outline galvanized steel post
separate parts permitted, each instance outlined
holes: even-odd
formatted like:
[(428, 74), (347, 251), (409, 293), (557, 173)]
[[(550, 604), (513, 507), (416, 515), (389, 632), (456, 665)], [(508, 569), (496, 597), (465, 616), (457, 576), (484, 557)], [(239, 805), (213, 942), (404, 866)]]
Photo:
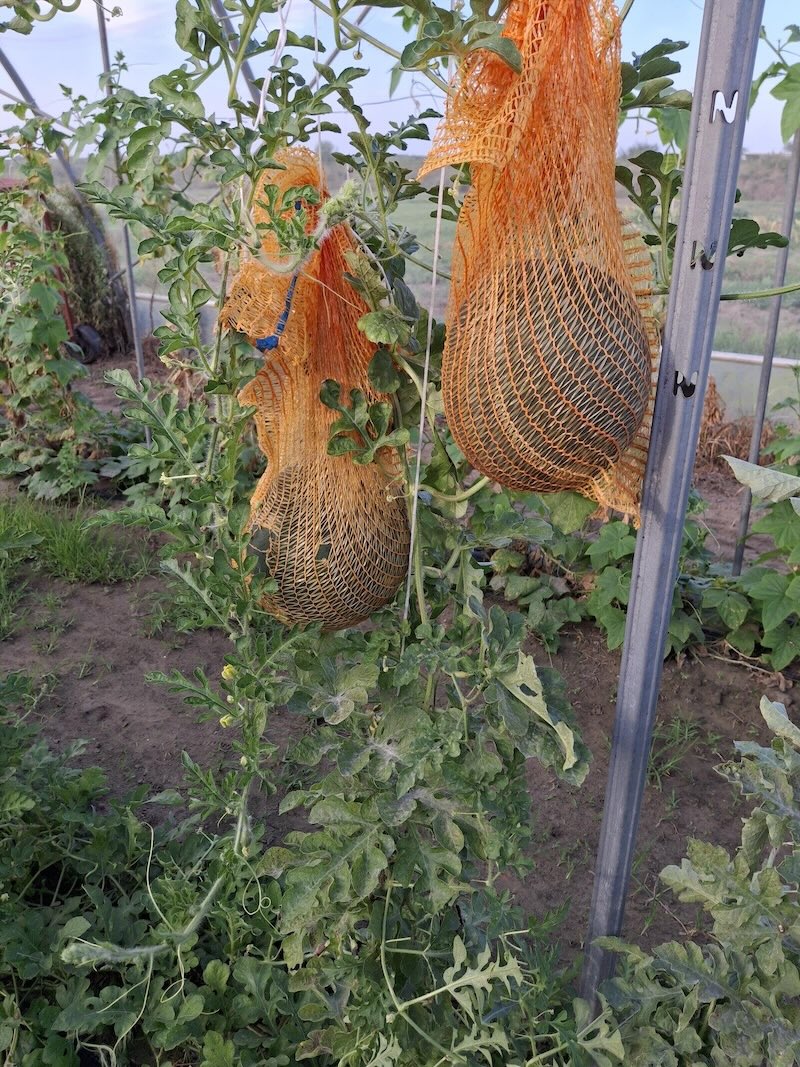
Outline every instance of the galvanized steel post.
[(615, 956), (594, 943), (597, 937), (621, 933), (663, 663), (663, 657), (695, 453), (700, 429), (751, 81), (765, 0), (707, 0), (704, 12), (670, 300), (664, 337), (652, 434), (642, 499), (641, 522), (634, 562), (609, 773), (580, 993), (595, 1006), (599, 984), (614, 973)]

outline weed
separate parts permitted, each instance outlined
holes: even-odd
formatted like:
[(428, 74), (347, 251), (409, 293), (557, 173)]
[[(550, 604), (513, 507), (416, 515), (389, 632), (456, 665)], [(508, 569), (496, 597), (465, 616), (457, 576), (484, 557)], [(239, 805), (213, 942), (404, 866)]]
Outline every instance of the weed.
[(666, 724), (660, 723), (655, 727), (648, 769), (648, 781), (661, 791), (663, 785), (663, 780), (672, 774), (690, 751), (694, 748), (700, 738), (700, 728), (694, 720), (675, 716)]
[(33, 631), (51, 631), (58, 628), (62, 632), (66, 627), (62, 625), (60, 614), (64, 606), (64, 598), (52, 592), (46, 592), (37, 597), (36, 613), (32, 623)]
[(646, 866), (647, 859), (652, 847), (652, 842), (645, 842), (642, 846), (636, 853), (633, 859), (631, 869), (631, 877), (634, 878), (638, 875), (639, 868)]
[(665, 818), (670, 819), (677, 810), (679, 802), (677, 794), (674, 788), (670, 792), (669, 796), (665, 799)]
[(13, 636), (20, 623), (16, 608), (23, 598), (28, 583), (18, 580), (18, 568), (11, 560), (0, 560), (0, 640), (6, 640)]
[(94, 644), (94, 640), (91, 639), (85, 656), (76, 666), (76, 675), (78, 680), (82, 680), (92, 674), (96, 670), (96, 665), (93, 658)]
[(52, 576), (71, 582), (107, 584), (135, 579), (148, 572), (150, 560), (142, 549), (134, 551), (129, 544), (122, 544), (107, 532), (95, 529), (86, 510), (41, 505), (27, 499), (0, 502), (0, 537), (33, 535), (37, 542), (30, 547), (30, 556), (38, 566)]
[(40, 596), (38, 600), (40, 607), (45, 611), (53, 615), (62, 609), (64, 605), (64, 597), (57, 594), (51, 591), (48, 591)]
[(633, 874), (632, 879), (634, 886), (633, 894), (642, 898), (643, 906), (647, 908), (638, 936), (642, 938), (653, 925), (659, 913), (660, 897), (668, 891), (664, 889), (659, 893), (657, 883), (650, 885), (648, 874), (642, 879)]
[(566, 881), (570, 881), (578, 865), (585, 865), (591, 861), (591, 851), (587, 842), (580, 838), (566, 844), (558, 851), (557, 867), (564, 867), (564, 877)]
[(49, 625), (41, 628), (45, 631), (45, 635), (34, 642), (34, 647), (41, 655), (51, 655), (57, 647), (59, 640), (63, 635), (74, 623), (74, 617), (70, 617), (61, 619), (53, 620)]

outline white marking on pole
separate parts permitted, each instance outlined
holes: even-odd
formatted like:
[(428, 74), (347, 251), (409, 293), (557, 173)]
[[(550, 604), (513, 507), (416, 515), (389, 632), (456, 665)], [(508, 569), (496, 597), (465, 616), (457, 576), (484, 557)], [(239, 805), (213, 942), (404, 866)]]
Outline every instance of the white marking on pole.
[(723, 120), (728, 124), (732, 124), (735, 120), (738, 108), (739, 94), (738, 90), (734, 91), (730, 103), (727, 103), (723, 90), (716, 90), (713, 96), (712, 105), (711, 123), (715, 121), (718, 114), (722, 116)]

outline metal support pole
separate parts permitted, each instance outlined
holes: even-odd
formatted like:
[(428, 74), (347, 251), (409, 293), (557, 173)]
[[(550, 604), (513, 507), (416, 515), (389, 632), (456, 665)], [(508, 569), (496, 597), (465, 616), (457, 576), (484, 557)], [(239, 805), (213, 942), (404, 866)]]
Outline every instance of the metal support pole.
[[(783, 297), (779, 295), (772, 300), (768, 322), (748, 460), (751, 464), (758, 462), (772, 369), (774, 364), (775, 349)], [(800, 175), (800, 130), (794, 134), (792, 152), (786, 182), (785, 204), (780, 232), (790, 240), (793, 227)], [(752, 498), (750, 490), (746, 489), (743, 496), (732, 567), (733, 576), (741, 573), (746, 539), (749, 526)], [(786, 247), (778, 249), (774, 284), (775, 288), (782, 287), (785, 283), (790, 247), (788, 243)]]
[[(138, 381), (141, 382), (145, 375), (144, 356), (137, 314), (137, 300), (129, 231), (127, 224), (123, 224), (123, 244), (131, 328), (136, 360)], [(111, 68), (104, 9), (99, 3), (96, 9), (104, 73), (108, 79)], [(115, 146), (114, 154), (117, 182), (119, 182), (120, 160), (119, 148)], [(145, 440), (148, 447), (153, 442), (149, 425), (145, 427)], [(107, 79), (105, 89), (107, 98), (112, 98), (113, 90)]]
[[(0, 48), (0, 65), (2, 65), (24, 102), (39, 116), (46, 119), (50, 117), (41, 110), (24, 82), (3, 50)], [(77, 188), (77, 178), (63, 150), (59, 146), (55, 152), (57, 158), (73, 188)]]
[(614, 973), (615, 955), (595, 944), (595, 938), (621, 933), (663, 664), (664, 651), (695, 452), (700, 428), (743, 137), (747, 104), (765, 0), (710, 0), (705, 4), (674, 268), (641, 511), (642, 521), (635, 553), (610, 764), (580, 994), (596, 1007), (599, 984)]
[[(64, 151), (58, 146), (55, 151), (55, 155), (76, 195), (77, 203), (88, 232), (105, 259), (107, 273), (112, 291), (121, 302), (123, 292), (119, 282), (115, 279), (111, 257), (102, 232), (92, 212), (88, 206), (78, 186), (78, 179)], [(0, 48), (0, 63), (18, 91), (23, 102), (27, 104), (35, 114), (43, 118), (52, 120), (52, 116), (48, 115), (39, 108), (34, 98), (4, 51)]]
[[(231, 20), (221, 0), (211, 0), (216, 15), (229, 38), (233, 42), (238, 42), (238, 38)], [(258, 107), (260, 100), (260, 94), (255, 84), (255, 78), (252, 68), (246, 59), (241, 63), (241, 71), (244, 77), (251, 100)]]

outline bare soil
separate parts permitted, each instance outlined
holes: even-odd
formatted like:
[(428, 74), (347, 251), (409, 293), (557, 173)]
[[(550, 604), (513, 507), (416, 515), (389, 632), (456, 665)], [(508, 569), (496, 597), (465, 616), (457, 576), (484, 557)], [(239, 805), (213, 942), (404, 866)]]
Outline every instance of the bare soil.
[(151, 576), (139, 582), (106, 586), (68, 583), (43, 577), (31, 581), (21, 608), (23, 622), (12, 638), (0, 644), (0, 672), (23, 669), (32, 677), (40, 680), (47, 693), (37, 706), (46, 737), (58, 746), (80, 739), (88, 742), (81, 763), (98, 765), (107, 773), (112, 794), (121, 797), (140, 785), (148, 785), (154, 793), (180, 785), (182, 777), (181, 752), (185, 749), (202, 767), (217, 768), (230, 752), (230, 737), (214, 723), (197, 721), (196, 713), (160, 685), (145, 682), (146, 673), (178, 670), (190, 675), (198, 665), (212, 678), (219, 677), (227, 642), (219, 632), (201, 629), (187, 636), (172, 633), (150, 635), (153, 597), (161, 581)]

